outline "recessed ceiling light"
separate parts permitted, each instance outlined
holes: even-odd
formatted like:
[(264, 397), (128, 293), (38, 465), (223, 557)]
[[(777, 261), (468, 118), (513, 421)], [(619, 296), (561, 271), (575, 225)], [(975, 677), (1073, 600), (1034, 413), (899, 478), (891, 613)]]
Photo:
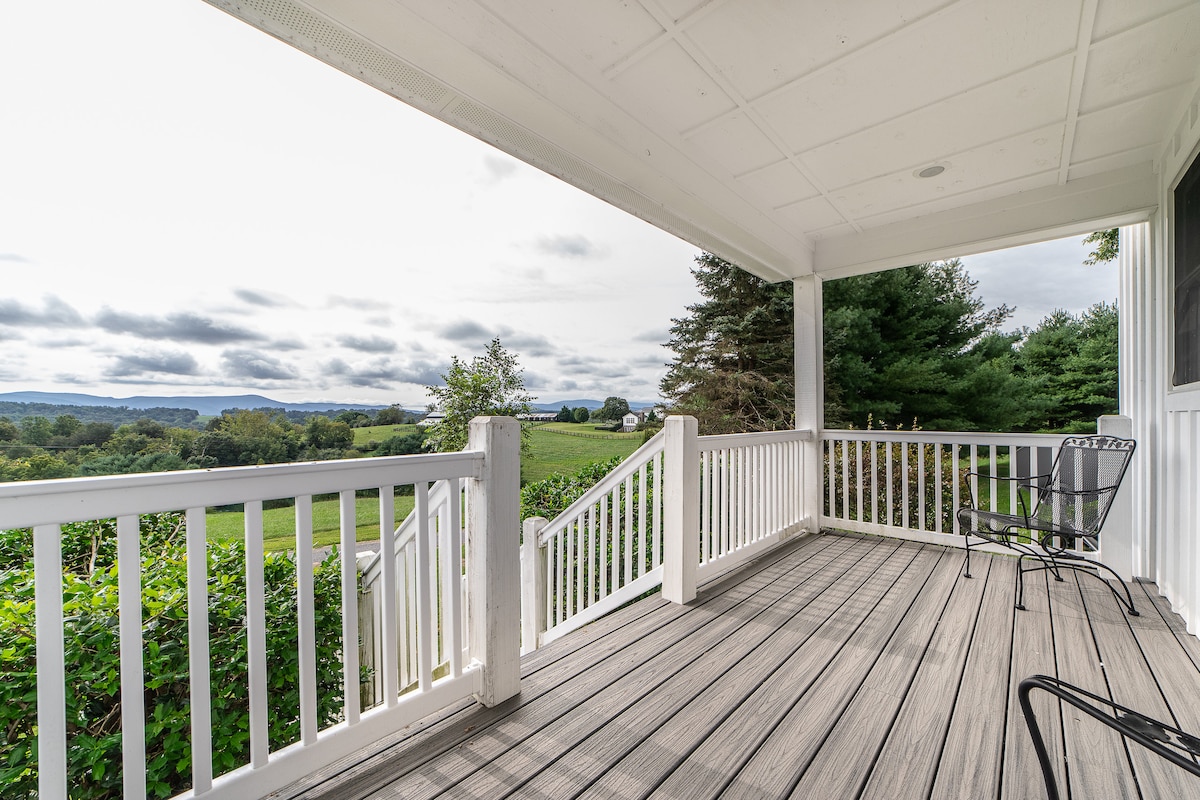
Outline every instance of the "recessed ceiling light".
[(941, 174), (945, 171), (946, 167), (940, 164), (936, 164), (914, 171), (914, 175), (919, 178), (930, 178), (935, 177)]

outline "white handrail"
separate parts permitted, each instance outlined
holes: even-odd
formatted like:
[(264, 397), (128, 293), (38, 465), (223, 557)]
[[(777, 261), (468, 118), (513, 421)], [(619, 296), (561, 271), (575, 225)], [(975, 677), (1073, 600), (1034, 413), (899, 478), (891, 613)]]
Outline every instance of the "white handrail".
[(654, 456), (662, 452), (664, 444), (664, 435), (661, 431), (652, 437), (565, 509), (541, 531), (539, 545), (545, 545), (551, 538), (559, 533), (568, 520), (575, 518), (596, 503), (601, 496), (609, 494), (629, 477), (635, 475), (640, 468), (650, 462)]
[[(465, 557), (462, 538), (450, 534), (447, 546), (419, 542), (423, 567), (415, 605), (426, 612), (419, 624), (423, 642), (419, 687), (407, 692), (388, 681), (392, 694), (382, 706), (363, 710), (359, 702), (358, 644), (355, 491), (378, 490), (383, 503), (392, 503), (396, 486), (414, 485), (423, 507), (428, 484), (437, 483), (432, 495), (458, 499), (463, 484), (486, 499), (493, 474), (502, 476), (495, 495), (502, 508), (473, 518), (472, 542), (497, 556), (497, 570), (516, 571), (503, 565), (507, 546), (516, 565), (515, 531), (506, 532), (511, 477), (517, 469), (516, 421), (497, 418), (472, 422), (472, 436), (483, 431), (481, 449), (453, 453), (0, 484), (0, 529), (33, 528), (36, 603), (39, 778), (41, 797), (65, 797), (68, 771), (64, 646), (71, 621), (64, 618), (61, 543), (64, 524), (117, 517), (117, 551), (121, 568), (117, 602), (121, 611), (120, 671), (122, 691), (140, 697), (145, 678), (139, 631), (142, 598), (137, 565), (146, 554), (137, 522), (142, 514), (186, 510), (188, 637), (190, 660), (193, 789), (184, 795), (261, 796), (292, 782), (429, 713), (477, 693), (491, 692), (490, 701), (504, 698), (489, 685), (510, 691), (516, 679), (494, 666), (504, 659), (464, 660), (469, 638), (516, 641), (514, 619), (499, 620), (487, 609), (507, 603), (514, 590), (497, 582), (498, 600), (487, 599), (468, 614), (470, 628), (460, 619)], [(343, 721), (319, 730), (313, 665), (315, 636), (312, 574), (297, 574), (300, 740), (273, 753), (269, 749), (266, 699), (268, 670), (263, 599), (263, 500), (294, 500), (298, 567), (312, 570), (312, 495), (340, 494), (343, 639), (340, 647), (345, 681)], [(207, 508), (239, 504), (245, 508), (249, 731), (250, 756), (245, 765), (224, 774), (213, 774), (212, 754), (223, 744), (214, 742), (209, 698)], [(141, 706), (131, 698), (120, 711), (137, 713), (138, 719), (122, 720), (125, 797), (145, 797), (145, 737)], [(461, 528), (461, 507), (450, 501), (438, 529)], [(480, 635), (480, 625), (513, 625), (514, 632)], [(381, 514), (384, 539), (397, 534), (389, 511)], [(397, 620), (395, 597), (383, 599), (385, 619)], [(381, 670), (398, 669), (395, 656), (383, 658)], [(492, 562), (473, 552), (474, 564), (491, 569)], [(440, 662), (449, 664), (445, 677), (431, 671)], [(501, 537), (500, 545), (488, 544), (489, 537)], [(384, 576), (383, 584), (396, 583), (395, 576)]]
[(999, 479), (1030, 476), (1047, 471), (1065, 435), (1020, 433), (832, 430), (822, 430), (826, 490), (820, 524), (844, 529), (955, 546), (963, 545), (955, 511), (975, 496), (988, 510), (1005, 511), (1019, 507), (1019, 481)]
[[(528, 529), (524, 562), (525, 583), (538, 587), (528, 594), (525, 650), (533, 649), (593, 620), (663, 583), (665, 505), (664, 482), (670, 470), (681, 468), (680, 457), (666, 452), (666, 437), (661, 431), (541, 529)], [(698, 577), (707, 577), (766, 550), (787, 535), (804, 527), (810, 518), (802, 506), (802, 445), (815, 439), (812, 431), (790, 431), (695, 437), (699, 469), (697, 483), (682, 502), (695, 504), (701, 526), (687, 534), (700, 539)]]

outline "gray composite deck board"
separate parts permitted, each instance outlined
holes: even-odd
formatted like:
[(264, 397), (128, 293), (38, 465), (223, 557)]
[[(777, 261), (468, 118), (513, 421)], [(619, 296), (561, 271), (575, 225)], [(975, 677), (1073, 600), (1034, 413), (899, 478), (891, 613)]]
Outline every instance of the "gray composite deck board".
[[(522, 695), (493, 709), (465, 703), (397, 734), (364, 756), (339, 763), (280, 797), (347, 800), (352, 798), (795, 797), (934, 798), (1043, 796), (1042, 780), (1017, 703), (1016, 685), (1030, 673), (1052, 674), (1189, 729), (1200, 730), (1200, 647), (1150, 583), (1131, 586), (1142, 616), (1128, 618), (1099, 579), (1067, 573), (1063, 582), (1028, 576), (1025, 611), (1014, 611), (1014, 559), (981, 555), (970, 579), (963, 578), (961, 551), (852, 533), (803, 537), (704, 587), (688, 607), (666, 603), (657, 595), (630, 605), (522, 659)], [(1039, 720), (1049, 735), (1065, 797), (1200, 797), (1200, 781), (1126, 744), (1103, 726), (1036, 692)]]

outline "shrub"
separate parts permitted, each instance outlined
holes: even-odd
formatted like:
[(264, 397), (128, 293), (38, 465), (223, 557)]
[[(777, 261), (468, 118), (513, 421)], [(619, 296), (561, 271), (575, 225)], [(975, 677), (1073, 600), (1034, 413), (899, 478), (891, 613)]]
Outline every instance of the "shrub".
[[(115, 522), (110, 520), (63, 526), (65, 648), (67, 673), (68, 777), (73, 797), (94, 800), (121, 797), (121, 713)], [(180, 514), (155, 514), (142, 518), (142, 587), (148, 796), (169, 797), (189, 788), (191, 766), (188, 667), (186, 557)], [(5, 798), (36, 798), (36, 669), (31, 531), (0, 531), (0, 762), (0, 784)], [(221, 774), (249, 762), (249, 733), (244, 548), (241, 542), (208, 545), (208, 569), (214, 774)], [(299, 739), (299, 704), (295, 561), (280, 553), (265, 558), (270, 748), (275, 750)], [(333, 557), (315, 568), (318, 705), (319, 726), (331, 725), (341, 714), (342, 683), (339, 569)]]
[(540, 481), (526, 485), (521, 491), (521, 519), (537, 516), (553, 519), (621, 463), (623, 457), (617, 456), (605, 461), (595, 462), (587, 465), (573, 475), (553, 474)]

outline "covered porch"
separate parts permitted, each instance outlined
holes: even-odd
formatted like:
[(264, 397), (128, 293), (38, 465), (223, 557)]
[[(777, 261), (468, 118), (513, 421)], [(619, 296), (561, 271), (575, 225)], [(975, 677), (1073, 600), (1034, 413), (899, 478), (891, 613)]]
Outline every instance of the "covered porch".
[[(1014, 559), (986, 556), (972, 580), (962, 577), (962, 552), (944, 547), (859, 534), (829, 532), (796, 539), (702, 587), (695, 601), (685, 606), (649, 596), (522, 659), (520, 695), (491, 708), (465, 702), (397, 733), (275, 795), (280, 798), (649, 797), (1025, 798), (1043, 796), (1042, 778), (1017, 701), (1017, 683), (1032, 673), (1062, 676), (1122, 703), (1195, 728), (1200, 718), (1193, 696), (1200, 665), (1200, 648), (1149, 582), (1133, 584), (1140, 617), (1127, 617), (1100, 582), (1071, 574), (1061, 584), (1042, 576), (1029, 589), (1027, 611), (1014, 611)], [(1200, 797), (1200, 781), (1130, 745), (1095, 721), (1035, 695), (1040, 721), (1050, 733), (1063, 797)]]
[[(0, 527), (34, 527), (37, 569), (39, 797), (70, 795), (60, 528), (74, 520), (116, 517), (122, 564), (139, 563), (138, 515), (175, 509), (187, 511), (192, 797), (389, 795), (692, 796), (698, 787), (735, 796), (1038, 796), (1041, 788), (1013, 698), (1015, 682), (1033, 672), (1056, 674), (1196, 731), (1197, 643), (1190, 635), (1200, 624), (1200, 397), (1186, 334), (1200, 304), (1176, 255), (1181, 225), (1175, 201), (1200, 145), (1200, 6), (1190, 0), (1031, 2), (972, 0), (857, 5), (680, 0), (566, 5), (335, 0), (212, 0), (212, 4), (382, 90), (771, 281), (791, 281), (795, 291), (796, 431), (725, 438), (670, 431), (566, 517), (526, 527), (524, 577), (518, 551), (516, 435), (509, 420), (484, 421), (463, 454), (66, 481), (0, 488)], [(981, 433), (910, 438), (823, 430), (822, 283), (828, 279), (1121, 226), (1121, 415), (1138, 444), (1125, 519), (1103, 550), (1132, 582), (1144, 616), (1128, 619), (1093, 580), (1039, 583), (1028, 591), (1029, 612), (1012, 611), (1012, 562), (993, 557), (975, 580), (962, 579), (952, 518), (962, 457), (1050, 448), (1055, 442)], [(299, 579), (300, 739), (275, 751), (269, 746), (261, 562), (263, 501), (294, 503), (298, 554), (311, 549), (311, 496), (338, 492), (343, 502), (341, 719), (321, 728), (317, 719), (312, 586)], [(215, 773), (207, 654), (205, 508), (246, 504), (249, 758), (232, 772)], [(1190, 796), (1198, 787), (1052, 703), (1045, 705), (1058, 762), (1077, 796)], [(137, 570), (122, 570), (120, 636), (125, 797), (146, 797), (143, 650)], [(361, 579), (353, 555), (353, 495), (364, 488), (388, 496), (411, 485), (418, 509), (402, 527), (381, 511), (381, 557)], [(362, 614), (379, 633), (361, 650), (359, 594), (368, 577), (380, 587)], [(896, 473), (880, 446), (915, 459)], [(368, 658), (379, 685), (363, 691), (362, 665)]]

